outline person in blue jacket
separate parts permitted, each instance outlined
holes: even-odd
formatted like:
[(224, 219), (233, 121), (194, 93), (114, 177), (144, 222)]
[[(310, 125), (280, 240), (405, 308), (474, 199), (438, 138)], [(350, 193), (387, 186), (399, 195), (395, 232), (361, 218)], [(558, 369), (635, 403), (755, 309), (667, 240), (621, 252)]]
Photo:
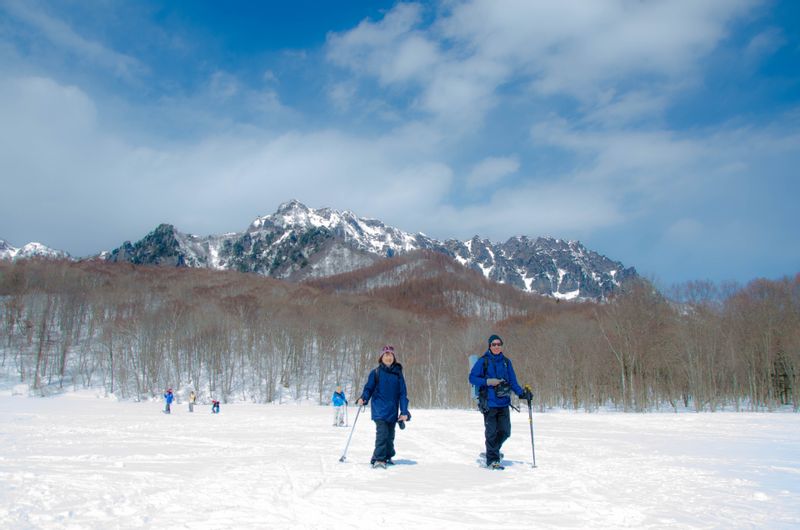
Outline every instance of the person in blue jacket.
[(479, 406), (484, 417), (485, 434), (486, 462), (487, 468), (503, 470), (501, 462), (500, 449), (510, 435), (511, 431), (509, 408), (511, 402), (509, 394), (513, 391), (522, 399), (529, 399), (529, 390), (524, 390), (519, 384), (511, 360), (503, 354), (503, 340), (497, 335), (491, 335), (488, 340), (489, 348), (477, 361), (470, 371), (469, 382), (479, 388)]
[(378, 366), (370, 372), (368, 379), (357, 402), (358, 406), (365, 405), (372, 399), (371, 408), (371, 417), (376, 425), (376, 436), (375, 447), (371, 460), (372, 467), (385, 469), (387, 465), (395, 465), (391, 458), (396, 455), (394, 446), (395, 428), (399, 421), (402, 430), (405, 421), (409, 421), (411, 417), (408, 408), (407, 388), (402, 371), (402, 365), (396, 361), (394, 347), (388, 345), (383, 347)]
[(345, 408), (348, 403), (341, 386), (337, 386), (332, 398), (332, 404), (334, 408), (334, 426), (345, 426)]
[(168, 414), (172, 413), (171, 412), (171, 404), (174, 400), (174, 396), (171, 388), (169, 388), (164, 395), (165, 403), (165, 408), (164, 412)]

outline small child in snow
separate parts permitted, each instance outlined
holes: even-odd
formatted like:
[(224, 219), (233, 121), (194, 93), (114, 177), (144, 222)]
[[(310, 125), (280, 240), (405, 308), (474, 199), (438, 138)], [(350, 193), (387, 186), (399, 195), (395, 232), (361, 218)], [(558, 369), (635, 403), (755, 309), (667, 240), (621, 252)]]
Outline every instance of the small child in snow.
[(171, 404), (174, 400), (174, 396), (171, 388), (169, 388), (164, 395), (165, 403), (165, 408), (164, 412), (168, 414), (172, 413), (171, 412)]
[(337, 386), (332, 398), (332, 404), (334, 408), (334, 426), (345, 426), (345, 408), (348, 403), (341, 386)]

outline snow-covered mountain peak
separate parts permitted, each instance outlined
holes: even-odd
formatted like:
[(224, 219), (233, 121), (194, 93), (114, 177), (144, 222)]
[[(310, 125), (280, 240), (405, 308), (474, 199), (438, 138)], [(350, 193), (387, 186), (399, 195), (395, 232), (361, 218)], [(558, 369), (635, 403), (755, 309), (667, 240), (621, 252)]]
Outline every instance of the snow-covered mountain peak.
[(313, 209), (296, 200), (291, 200), (280, 205), (275, 213), (256, 218), (251, 224), (250, 230), (258, 230), (278, 227), (285, 228), (330, 227), (341, 222), (344, 215), (337, 211), (329, 208)]
[(38, 242), (31, 242), (20, 248), (16, 248), (10, 245), (7, 241), (0, 239), (0, 259), (5, 260), (11, 260), (37, 258), (52, 259), (69, 259), (69, 254), (63, 251), (50, 248), (43, 244)]
[(5, 260), (10, 260), (15, 257), (18, 250), (12, 246), (6, 241), (0, 238), (0, 259)]
[(400, 252), (407, 252), (423, 248), (430, 248), (429, 238), (420, 234), (415, 235), (387, 226), (378, 219), (362, 218), (348, 210), (341, 211), (327, 207), (316, 209), (308, 207), (296, 200), (281, 204), (275, 213), (257, 218), (250, 226), (249, 232), (265, 231), (272, 232), (290, 230), (324, 229), (361, 250), (385, 256)]
[(135, 245), (128, 242), (112, 253), (109, 259), (145, 263), (155, 263), (251, 272), (279, 278), (301, 279), (319, 277), (351, 271), (371, 264), (380, 259), (419, 250), (435, 251), (448, 256), (462, 265), (480, 272), (490, 280), (511, 285), (525, 291), (566, 299), (581, 298), (602, 299), (628, 278), (637, 275), (634, 270), (588, 250), (579, 242), (546, 237), (515, 236), (502, 243), (495, 243), (477, 235), (466, 241), (454, 240), (438, 241), (421, 233), (413, 234), (385, 224), (381, 220), (360, 217), (348, 210), (340, 211), (328, 207), (313, 209), (296, 200), (280, 204), (275, 213), (256, 218), (245, 232), (208, 237), (184, 236), (169, 225), (162, 225)]

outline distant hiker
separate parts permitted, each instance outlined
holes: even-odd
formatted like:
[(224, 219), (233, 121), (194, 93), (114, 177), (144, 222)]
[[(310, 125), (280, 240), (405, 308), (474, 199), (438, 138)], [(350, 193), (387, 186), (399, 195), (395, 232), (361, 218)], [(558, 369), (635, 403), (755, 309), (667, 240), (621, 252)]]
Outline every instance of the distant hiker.
[(171, 388), (169, 388), (164, 395), (165, 403), (165, 408), (164, 412), (168, 414), (172, 413), (171, 412), (171, 405), (174, 399), (174, 396)]
[(345, 408), (348, 403), (341, 386), (337, 386), (335, 391), (332, 396), (332, 404), (334, 408), (334, 426), (345, 426)]
[(212, 404), (211, 413), (216, 414), (220, 412), (220, 402), (217, 400), (212, 400)]
[(497, 335), (491, 335), (488, 340), (489, 348), (477, 361), (470, 371), (469, 382), (479, 388), (479, 407), (484, 416), (486, 459), (486, 467), (493, 469), (504, 469), (501, 463), (500, 449), (505, 441), (510, 435), (511, 427), (509, 411), (510, 401), (510, 395), (513, 390), (522, 400), (530, 397), (528, 390), (524, 390), (519, 384), (510, 359), (503, 355), (503, 340)]
[(402, 366), (396, 360), (394, 346), (383, 346), (382, 352), (378, 359), (378, 366), (369, 373), (368, 380), (363, 389), (361, 396), (357, 401), (358, 405), (366, 405), (372, 397), (371, 416), (376, 425), (376, 436), (375, 447), (371, 460), (372, 467), (385, 469), (387, 465), (394, 465), (392, 458), (395, 454), (394, 442), (395, 436), (395, 427), (399, 421), (402, 430), (405, 421), (409, 421), (411, 416), (408, 410), (409, 403), (406, 385), (402, 371)]
[(194, 391), (192, 390), (189, 395), (189, 402), (188, 400), (189, 408), (189, 412), (193, 412), (193, 409), (196, 402), (196, 395)]

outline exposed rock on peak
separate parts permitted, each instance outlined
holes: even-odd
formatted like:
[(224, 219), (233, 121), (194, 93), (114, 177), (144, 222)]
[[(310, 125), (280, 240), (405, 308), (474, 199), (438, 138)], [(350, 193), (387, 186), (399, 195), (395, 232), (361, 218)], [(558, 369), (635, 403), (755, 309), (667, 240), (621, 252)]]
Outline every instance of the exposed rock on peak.
[(294, 280), (317, 278), (343, 273), (370, 265), (381, 259), (420, 250), (431, 250), (448, 256), (494, 281), (511, 285), (521, 290), (564, 299), (603, 299), (628, 278), (637, 276), (635, 270), (587, 249), (580, 242), (544, 237), (515, 236), (500, 244), (476, 236), (467, 241), (449, 240), (441, 242), (420, 233), (411, 234), (385, 224), (377, 219), (360, 218), (350, 211), (340, 211), (329, 208), (312, 209), (294, 199), (280, 205), (275, 213), (256, 218), (245, 232), (203, 237), (181, 234), (171, 225), (162, 224), (135, 245), (127, 242), (110, 253), (107, 259), (142, 264), (200, 267), (247, 272)]

